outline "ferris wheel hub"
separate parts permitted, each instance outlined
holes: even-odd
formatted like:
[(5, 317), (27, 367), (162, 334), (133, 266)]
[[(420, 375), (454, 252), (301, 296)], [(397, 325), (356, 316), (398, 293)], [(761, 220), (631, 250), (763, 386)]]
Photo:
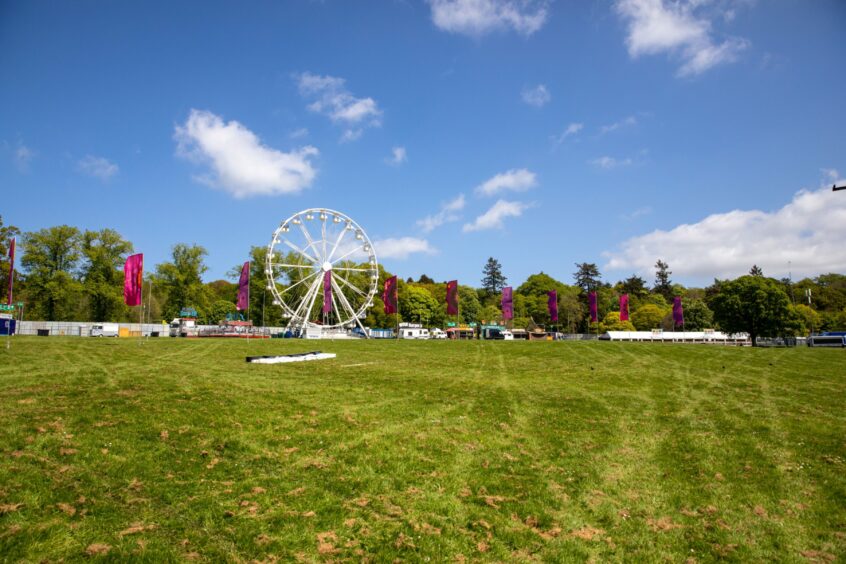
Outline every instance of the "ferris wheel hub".
[(326, 261), (327, 262), (324, 262), (321, 268), (324, 273), (329, 271), (332, 269), (332, 265), (330, 262)]

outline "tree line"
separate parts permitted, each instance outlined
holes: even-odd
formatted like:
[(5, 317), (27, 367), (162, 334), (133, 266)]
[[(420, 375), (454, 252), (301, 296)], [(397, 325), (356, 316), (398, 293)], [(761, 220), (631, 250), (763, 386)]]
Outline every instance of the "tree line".
[[(542, 272), (531, 275), (513, 291), (514, 327), (543, 326), (566, 332), (602, 332), (610, 330), (673, 330), (672, 301), (678, 295), (682, 300), (686, 330), (719, 329), (729, 332), (748, 332), (756, 336), (789, 336), (824, 330), (846, 330), (846, 275), (831, 273), (796, 281), (766, 277), (759, 267), (752, 265), (749, 274), (733, 280), (716, 280), (706, 288), (688, 287), (672, 282), (670, 265), (658, 258), (653, 284), (635, 274), (614, 283), (605, 281), (596, 263), (576, 263), (571, 285)], [(18, 250), (20, 269), (15, 274), (15, 302), (25, 302), (26, 320), (79, 321), (138, 321), (138, 311), (123, 305), (123, 265), (127, 256), (135, 252), (133, 245), (113, 229), (84, 230), (64, 224), (22, 234), (15, 226), (5, 226), (0, 216), (0, 252), (6, 257), (11, 236), (20, 236)], [(200, 322), (213, 325), (236, 311), (237, 280), (241, 265), (233, 265), (225, 280), (205, 281), (207, 251), (200, 245), (180, 243), (173, 246), (169, 260), (153, 266), (145, 265), (144, 287), (145, 319), (154, 322), (176, 318), (184, 307), (195, 308)], [(441, 327), (448, 321), (445, 304), (446, 283), (423, 275), (416, 279), (399, 280), (399, 320)], [(508, 285), (500, 263), (491, 257), (483, 267), (480, 287), (459, 285), (460, 322), (502, 323), (500, 304), (502, 288)], [(250, 316), (256, 325), (284, 326), (281, 309), (272, 304), (264, 267), (266, 246), (251, 247)], [(393, 327), (398, 318), (386, 315), (379, 294), (363, 323), (372, 327)], [(559, 321), (553, 325), (548, 314), (547, 291), (557, 290), (559, 305)], [(591, 324), (588, 313), (588, 294), (596, 291), (599, 321)], [(620, 321), (619, 296), (629, 294), (630, 321)], [(0, 287), (6, 289), (9, 273), (7, 260), (0, 274)], [(379, 288), (391, 274), (380, 265)], [(808, 306), (806, 295), (809, 289), (813, 302)]]

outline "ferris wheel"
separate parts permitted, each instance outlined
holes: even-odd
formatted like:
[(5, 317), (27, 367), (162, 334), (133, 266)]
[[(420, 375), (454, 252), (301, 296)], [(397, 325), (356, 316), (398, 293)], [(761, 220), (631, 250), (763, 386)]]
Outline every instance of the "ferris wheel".
[(284, 317), (289, 319), (288, 328), (304, 329), (310, 326), (321, 326), (325, 329), (349, 328), (357, 324), (363, 330), (362, 320), (371, 306), (378, 284), (378, 262), (373, 245), (364, 231), (356, 222), (341, 212), (323, 208), (311, 208), (297, 213), (282, 222), (275, 231), (267, 249), (265, 270), (268, 290), (273, 295), (273, 303), (282, 308)]

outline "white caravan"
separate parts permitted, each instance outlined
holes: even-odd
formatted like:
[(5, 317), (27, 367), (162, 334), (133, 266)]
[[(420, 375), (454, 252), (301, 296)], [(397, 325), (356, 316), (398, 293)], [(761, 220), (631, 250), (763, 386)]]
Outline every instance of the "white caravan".
[(93, 325), (90, 332), (90, 337), (119, 337), (119, 323), (102, 323)]
[(428, 339), (431, 337), (427, 328), (423, 328), (421, 324), (405, 323), (400, 323), (399, 328), (400, 338), (405, 339)]

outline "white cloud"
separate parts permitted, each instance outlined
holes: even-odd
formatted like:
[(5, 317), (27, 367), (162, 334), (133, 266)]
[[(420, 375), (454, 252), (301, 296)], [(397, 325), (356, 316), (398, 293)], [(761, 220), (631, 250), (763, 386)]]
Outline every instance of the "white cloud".
[(403, 147), (399, 146), (392, 148), (391, 157), (386, 161), (390, 164), (395, 165), (399, 165), (407, 161), (407, 150)]
[(439, 29), (449, 32), (462, 34), (474, 37), (479, 37), (490, 32), (511, 29), (523, 35), (528, 36), (539, 30), (547, 20), (547, 2), (543, 0), (429, 0), (432, 13), (432, 21)]
[(296, 139), (306, 137), (309, 135), (309, 130), (304, 127), (303, 128), (299, 128), (291, 132), (288, 136), (292, 139)]
[(458, 197), (442, 205), (438, 213), (426, 217), (415, 222), (424, 232), (428, 233), (432, 231), (436, 228), (446, 223), (457, 221), (461, 217), (459, 212), (464, 208), (466, 203), (464, 194), (460, 194)]
[(327, 116), (335, 123), (347, 127), (342, 136), (341, 141), (345, 142), (358, 139), (362, 135), (364, 127), (380, 125), (382, 112), (373, 98), (357, 98), (347, 90), (344, 79), (330, 76), (321, 76), (306, 72), (295, 76), (300, 94), (305, 98), (313, 101), (307, 106), (309, 110)]
[(477, 217), (474, 222), (463, 225), (463, 232), (469, 232), (493, 229), (502, 229), (504, 226), (503, 219), (510, 217), (518, 217), (522, 215), (524, 211), (531, 206), (522, 202), (501, 200), (496, 202), (490, 209), (483, 214)]
[(27, 172), (29, 169), (29, 164), (35, 155), (34, 151), (21, 143), (14, 153), (14, 158), (17, 168), (22, 172)]
[(105, 182), (115, 175), (119, 172), (119, 168), (117, 164), (111, 162), (106, 158), (87, 155), (76, 164), (79, 171), (85, 174), (96, 177)]
[(604, 254), (609, 259), (605, 267), (610, 270), (634, 270), (642, 274), (650, 274), (657, 258), (665, 260), (676, 275), (709, 280), (714, 277), (729, 278), (747, 273), (753, 264), (760, 265), (768, 276), (787, 276), (790, 262), (793, 275), (806, 276), (846, 270), (846, 247), (842, 244), (846, 236), (846, 197), (827, 186), (821, 189), (800, 191), (782, 208), (772, 212), (757, 210), (738, 210), (711, 215), (696, 223), (680, 225), (668, 231), (658, 230), (626, 240), (619, 251)]
[(406, 259), (412, 254), (421, 253), (431, 255), (437, 253), (437, 249), (431, 246), (427, 240), (413, 237), (403, 237), (401, 238), (391, 238), (374, 241), (373, 244), (378, 257), (382, 259), (395, 259), (402, 260)]
[(524, 88), (521, 94), (523, 102), (529, 105), (539, 108), (547, 104), (551, 99), (551, 94), (545, 85), (540, 84), (532, 88)]
[(633, 220), (638, 218), (644, 216), (651, 214), (653, 210), (651, 206), (644, 206), (637, 208), (629, 213), (620, 216), (624, 219), (629, 220)]
[(619, 159), (608, 156), (603, 156), (591, 160), (588, 163), (607, 170), (622, 166), (627, 166), (633, 164), (633, 160), (630, 158)]
[(498, 174), (476, 187), (475, 192), (480, 195), (491, 196), (501, 192), (508, 191), (523, 192), (537, 185), (536, 174), (526, 169), (512, 169), (502, 173)]
[(560, 134), (556, 136), (551, 137), (552, 141), (557, 144), (561, 144), (569, 137), (578, 133), (584, 128), (584, 124), (580, 123), (570, 123), (564, 131)]
[(683, 62), (677, 73), (681, 76), (697, 75), (717, 65), (736, 60), (738, 53), (749, 46), (749, 41), (741, 38), (729, 38), (717, 45), (712, 36), (712, 22), (708, 15), (694, 12), (709, 3), (701, 0), (685, 0), (668, 2), (664, 0), (617, 0), (615, 6), (617, 13), (628, 22), (627, 46), (630, 57), (636, 58), (642, 55), (651, 55), (667, 52), (679, 58)]
[(621, 128), (633, 126), (637, 124), (637, 118), (634, 116), (629, 116), (619, 121), (608, 125), (601, 126), (600, 130), (600, 134), (604, 134), (609, 133)]
[(198, 178), (201, 182), (221, 188), (238, 198), (261, 195), (295, 194), (311, 185), (317, 173), (310, 159), (318, 155), (318, 150), (310, 145), (288, 153), (265, 146), (255, 134), (237, 121), (224, 122), (221, 117), (210, 112), (192, 109), (184, 125), (176, 126), (174, 137), (178, 144), (177, 155), (210, 166), (213, 171)]

